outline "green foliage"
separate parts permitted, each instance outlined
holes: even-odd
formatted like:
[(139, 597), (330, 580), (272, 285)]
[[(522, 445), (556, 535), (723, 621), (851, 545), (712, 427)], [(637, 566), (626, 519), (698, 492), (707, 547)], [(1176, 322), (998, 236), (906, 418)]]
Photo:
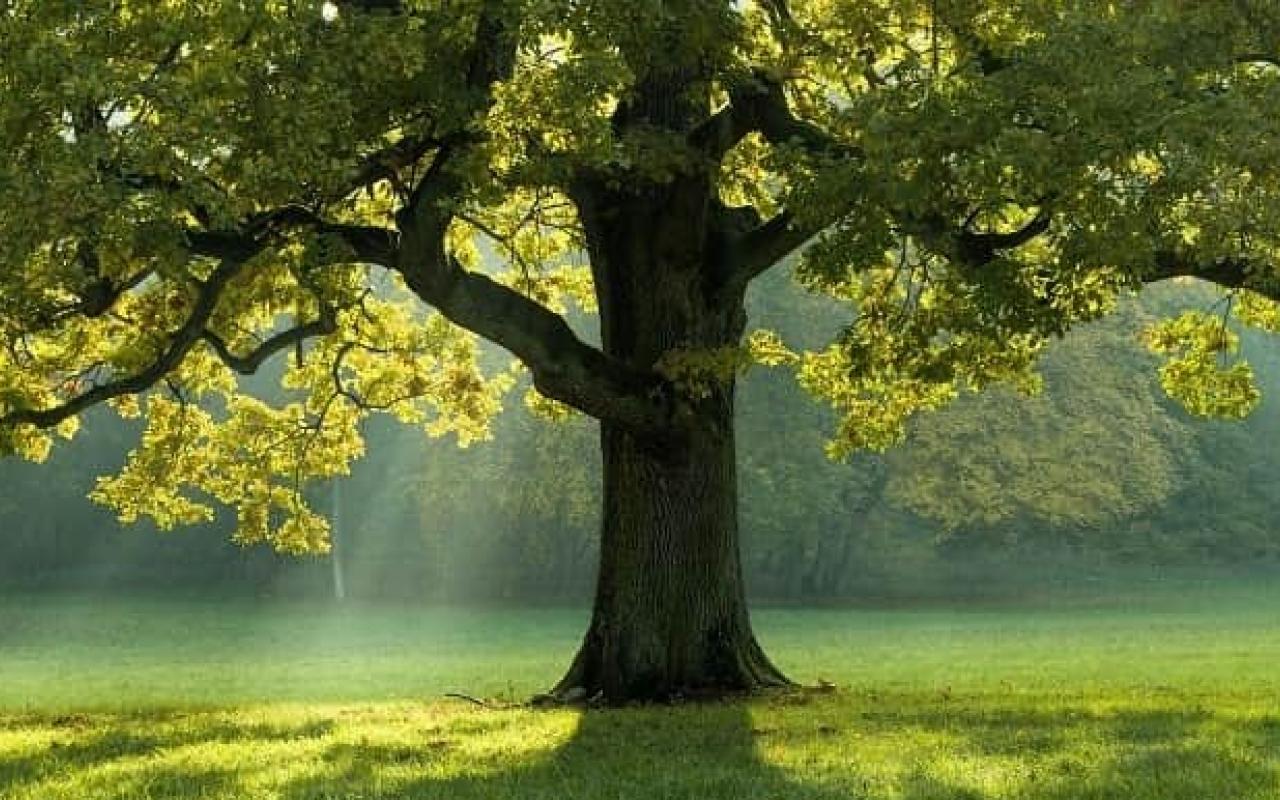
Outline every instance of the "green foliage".
[(888, 456), (891, 477), (886, 490), (892, 501), (940, 523), (945, 530), (968, 529), (971, 534), (1017, 535), (1017, 528), (1003, 523), (1020, 522), (1022, 527), (1107, 527), (1158, 508), (1172, 499), (1193, 466), (1193, 429), (1175, 419), (1163, 405), (1150, 375), (1150, 359), (1142, 356), (1136, 338), (1145, 312), (1129, 303), (1123, 315), (1084, 327), (1050, 350), (1044, 365), (1045, 389), (1031, 399), (1005, 391), (965, 399), (946, 411), (917, 421), (908, 444)]
[[(48, 408), (161, 360), (218, 267), (186, 251), (186, 232), (194, 221), (212, 230), (232, 228), (268, 208), (339, 195), (353, 168), (423, 107), (462, 109), (457, 88), (439, 77), (450, 69), (448, 53), (470, 35), (469, 14), (438, 14), (409, 23), (386, 15), (342, 14), (326, 23), (318, 2), (197, 8), (182, 4), (23, 4), (0, 17), (0, 39), (4, 49), (0, 128), (14, 155), (0, 170), (5, 212), (0, 213), (0, 262), (5, 264), (0, 330), (10, 346), (0, 358), (0, 411)], [(93, 496), (130, 521), (146, 515), (163, 527), (211, 518), (210, 498), (239, 509), (238, 539), (294, 552), (326, 549), (326, 522), (306, 505), (302, 482), (342, 474), (363, 449), (354, 423), (371, 409), (385, 409), (435, 435), (456, 434), (462, 443), (484, 437), (506, 379), (485, 379), (474, 366), (472, 339), (388, 290), (372, 298), (366, 269), (321, 267), (352, 259), (338, 243), (301, 231), (251, 260), (222, 290), (207, 326), (208, 346), (197, 346), (161, 374), (171, 395), (116, 401), (123, 416), (146, 413), (146, 434), (121, 475), (102, 481)], [(303, 353), (269, 404), (250, 399), (213, 345), (246, 354), (286, 325), (333, 315), (332, 334)], [(388, 193), (381, 188), (365, 197), (336, 196), (330, 211), (353, 220), (386, 217)], [(3, 449), (31, 458), (45, 458), (50, 440), (29, 424), (3, 427)], [(103, 281), (128, 287), (105, 314), (75, 314)], [(74, 416), (58, 428), (67, 437), (74, 431)]]
[(1242, 418), (1254, 410), (1260, 399), (1251, 367), (1245, 362), (1224, 363), (1225, 357), (1239, 351), (1239, 336), (1228, 328), (1228, 317), (1217, 318), (1202, 312), (1192, 311), (1154, 326), (1148, 332), (1148, 343), (1153, 351), (1174, 356), (1160, 370), (1161, 386), (1190, 412), (1201, 417)]
[[(1236, 59), (1232, 53), (1274, 51), (1276, 22), (1268, 4), (1110, 4), (1022, 2), (1001, 5), (907, 2), (848, 3), (835, 1), (795, 4), (806, 47), (773, 52), (786, 68), (815, 69), (831, 82), (815, 81), (812, 92), (797, 91), (797, 104), (862, 148), (861, 162), (810, 171), (808, 181), (792, 181), (791, 204), (818, 217), (834, 206), (844, 209), (848, 222), (829, 229), (805, 257), (800, 276), (809, 285), (859, 302), (862, 315), (835, 349), (812, 359), (806, 374), (810, 388), (847, 417), (831, 447), (838, 457), (865, 445), (880, 447), (900, 440), (906, 418), (941, 404), (963, 387), (1024, 381), (1047, 336), (1110, 311), (1121, 288), (1136, 285), (1154, 271), (1157, 250), (1172, 250), (1187, 264), (1233, 259), (1259, 266), (1249, 280), (1261, 286), (1274, 279), (1276, 214), (1274, 169), (1259, 165), (1249, 118), (1278, 100), (1275, 68)], [(1202, 359), (1183, 359), (1165, 370), (1169, 391), (1199, 413), (1239, 416), (1252, 404), (1250, 374), (1242, 365), (1215, 370)], [(1014, 236), (1047, 211), (1070, 221), (993, 258), (970, 249), (981, 239), (949, 236), (941, 220), (961, 219), (980, 236)]]
[[(125, 467), (93, 493), (126, 520), (150, 518), (163, 527), (209, 520), (217, 503), (238, 509), (238, 539), (297, 553), (327, 548), (326, 522), (307, 503), (306, 483), (346, 474), (363, 451), (360, 421), (382, 412), (464, 445), (487, 439), (513, 373), (480, 369), (474, 335), (419, 304), (423, 299), (499, 339), (506, 325), (535, 340), (523, 357), (550, 357), (559, 314), (597, 306), (582, 209), (583, 184), (656, 198), (677, 185), (705, 188), (699, 208), (734, 219), (777, 214), (800, 250), (799, 282), (844, 304), (848, 322), (832, 337), (794, 349), (767, 332), (711, 350), (673, 340), (666, 355), (629, 367), (697, 398), (754, 364), (794, 368), (803, 387), (838, 417), (825, 450), (837, 460), (938, 430), (913, 419), (992, 386), (1039, 392), (1036, 364), (1056, 336), (1117, 311), (1124, 292), (1176, 275), (1200, 275), (1235, 289), (1238, 320), (1268, 330), (1280, 329), (1280, 68), (1280, 17), (1270, 1), (1100, 3), (1071, 0), (888, 0), (511, 2), (411, 0), (380, 11), (319, 0), (209, 4), (16, 0), (0, 19), (0, 239), (0, 452), (41, 461), (89, 405), (110, 400), (123, 417), (145, 416), (144, 437)], [(1197, 416), (1243, 417), (1260, 402), (1251, 367), (1235, 359), (1231, 327), (1202, 312), (1154, 325), (1149, 341), (1170, 360), (1159, 371), (1164, 390)], [(1074, 520), (1070, 507), (1096, 503), (1123, 513), (1148, 506), (1175, 485), (1165, 460), (1142, 463), (1149, 491), (1128, 483), (1051, 501), (1053, 520)], [(665, 101), (723, 133), (714, 112), (738, 112), (724, 153), (631, 104), (670, 84)], [(1090, 446), (1110, 436), (1085, 422), (1101, 412), (1080, 410), (1075, 445), (1052, 454), (1076, 463), (1037, 480), (1069, 483), (1112, 452)], [(987, 507), (987, 522), (1017, 516), (1021, 501), (1000, 497), (1001, 472), (978, 463), (960, 495)], [(276, 354), (293, 356), (280, 387), (252, 398), (243, 377)], [(450, 282), (480, 271), (495, 278), (501, 321)], [(1137, 447), (1163, 441), (1150, 414), (1113, 397)], [(687, 248), (722, 255), (740, 250), (736, 222)], [(1054, 399), (1027, 405), (998, 394), (993, 405), (1026, 422), (1054, 412)], [(572, 397), (529, 400), (549, 416), (564, 416)], [(920, 478), (936, 495), (955, 472)], [(635, 211), (623, 204), (588, 210), (607, 218)], [(1087, 361), (1066, 369), (1094, 375), (1106, 365)], [(513, 308), (535, 315), (539, 325), (518, 324)], [(935, 446), (959, 450), (972, 431)], [(696, 286), (720, 279), (718, 261)]]

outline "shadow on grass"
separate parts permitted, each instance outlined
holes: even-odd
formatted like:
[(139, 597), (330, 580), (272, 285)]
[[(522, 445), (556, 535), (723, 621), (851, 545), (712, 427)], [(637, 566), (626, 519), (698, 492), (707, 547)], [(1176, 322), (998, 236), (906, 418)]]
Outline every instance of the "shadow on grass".
[[(1136, 708), (1036, 707), (1034, 699), (965, 698), (955, 703), (915, 695), (875, 699), (847, 695), (796, 700), (589, 712), (574, 719), (557, 712), (439, 712), (437, 707), (391, 717), (367, 716), (353, 729), (341, 717), (297, 724), (236, 724), (223, 716), (103, 718), (53, 733), (68, 743), (0, 761), (0, 798), (88, 797), (97, 800), (243, 798), (245, 770), (255, 770), (255, 793), (281, 800), (539, 800), (574, 798), (618, 800), (943, 800), (1273, 800), (1280, 796), (1280, 717), (1234, 716), (1200, 708)], [(60, 787), (65, 777), (80, 793)]]
[(1247, 734), (1256, 746), (1270, 753), (1273, 758), (1280, 759), (1280, 716), (1272, 715), (1254, 720), (1248, 727)]
[[(465, 775), (438, 769), (450, 757), (453, 744), (445, 737), (414, 747), (335, 745), (326, 753), (327, 768), (289, 784), (281, 800), (327, 800), (331, 798), (413, 798), (417, 800), (550, 800), (554, 798), (609, 798), (613, 800), (831, 800), (851, 798), (870, 800), (1078, 800), (1202, 800), (1206, 799), (1271, 800), (1280, 796), (1280, 751), (1255, 757), (1207, 737), (1202, 727), (1214, 718), (1206, 711), (1139, 710), (1102, 714), (1067, 709), (1057, 712), (920, 709), (911, 713), (846, 713), (837, 726), (797, 709), (782, 717), (738, 704), (586, 713), (567, 742), (547, 752), (524, 757), (501, 753), (468, 761)], [(884, 747), (863, 748), (860, 743), (942, 735), (946, 743), (935, 751), (909, 742), (885, 758)], [(987, 768), (1002, 757), (1010, 776), (999, 786), (981, 786)], [(1243, 723), (1230, 735), (1248, 738), (1255, 723)]]
[[(38, 755), (0, 755), (0, 799), (46, 781), (88, 773), (100, 767), (153, 756), (179, 748), (220, 743), (285, 741), (326, 736), (335, 728), (333, 722), (322, 720), (287, 726), (265, 723), (238, 724), (226, 720), (171, 714), (151, 714), (134, 717), (114, 718), (75, 715), (48, 719), (41, 717), (19, 717), (7, 719), (5, 727), (44, 729), (48, 734), (49, 744), (38, 748)], [(148, 764), (138, 775), (121, 775), (109, 792), (93, 798), (147, 796), (164, 797), (218, 797), (218, 791), (234, 786), (234, 770), (187, 765)]]
[(961, 704), (935, 703), (928, 705), (909, 705), (882, 709), (868, 708), (858, 713), (857, 720), (864, 729), (884, 734), (905, 729), (954, 734), (975, 755), (996, 756), (1049, 757), (1068, 748), (1074, 737), (1096, 738), (1100, 736), (1123, 747), (1156, 746), (1186, 741), (1195, 737), (1203, 726), (1214, 718), (1207, 709), (1132, 709), (1110, 713), (1075, 707), (1051, 709), (989, 707)]
[[(620, 800), (694, 800), (770, 798), (781, 800), (835, 800), (851, 796), (847, 792), (797, 782), (780, 769), (760, 760), (757, 740), (766, 733), (752, 727), (749, 706), (742, 704), (710, 704), (676, 708), (643, 708), (618, 711), (594, 711), (582, 714), (570, 739), (556, 748), (520, 758), (499, 751), (488, 757), (468, 759), (465, 774), (431, 777), (432, 764), (457, 756), (449, 739), (437, 739), (415, 748), (338, 744), (325, 753), (330, 768), (290, 784), (281, 794), (282, 800), (320, 800), (324, 798), (412, 798), (416, 800), (562, 800), (573, 798)], [(408, 764), (419, 774), (396, 782), (387, 772)]]

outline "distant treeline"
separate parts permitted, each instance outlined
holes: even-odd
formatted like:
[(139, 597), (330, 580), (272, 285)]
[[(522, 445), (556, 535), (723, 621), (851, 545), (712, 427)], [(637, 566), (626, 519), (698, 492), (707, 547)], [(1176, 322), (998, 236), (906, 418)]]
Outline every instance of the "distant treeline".
[[(1155, 315), (1214, 305), (1215, 297), (1200, 285), (1179, 285), (1153, 293), (1056, 344), (1044, 363), (1044, 394), (1029, 399), (1004, 390), (959, 399), (950, 409), (919, 419), (908, 443), (883, 455), (864, 454), (843, 465), (827, 461), (822, 448), (833, 420), (783, 373), (755, 370), (741, 384), (739, 429), (744, 565), (754, 595), (780, 601), (922, 594), (983, 595), (1140, 569), (1179, 570), (1206, 566), (1256, 570), (1280, 564), (1280, 513), (1274, 500), (1280, 473), (1280, 339), (1245, 333), (1244, 349), (1265, 391), (1262, 407), (1243, 423), (1192, 421), (1160, 393), (1156, 363), (1139, 338)], [(598, 458), (594, 426), (579, 418), (550, 424), (529, 411), (516, 390), (490, 441), (466, 449), (384, 421), (369, 426), (369, 455), (340, 487), (315, 487), (316, 503), (336, 513), (338, 558), (351, 596), (454, 601), (571, 600), (589, 596), (598, 534)], [(95, 478), (119, 466), (138, 431), (104, 411), (90, 415), (83, 435), (42, 466), (0, 461), (0, 581), (11, 587), (51, 586), (213, 590), (267, 594), (327, 594), (334, 580), (329, 558), (296, 559), (230, 544), (231, 513), (212, 525), (158, 535), (143, 525), (124, 530), (85, 498)], [(768, 327), (790, 319), (782, 333), (794, 347), (820, 347), (842, 323), (833, 307), (774, 279), (756, 295), (751, 322)]]

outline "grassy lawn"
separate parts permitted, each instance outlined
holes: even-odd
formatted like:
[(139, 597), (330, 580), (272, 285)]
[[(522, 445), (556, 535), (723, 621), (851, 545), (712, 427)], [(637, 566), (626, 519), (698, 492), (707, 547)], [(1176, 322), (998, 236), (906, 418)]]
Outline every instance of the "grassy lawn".
[(585, 620), (581, 612), (546, 610), (468, 612), (390, 608), (63, 598), (0, 597), (0, 799), (9, 800), (176, 798), (363, 800), (386, 798), (654, 798), (903, 799), (1280, 798), (1280, 593), (1280, 589), (1185, 590), (1159, 596), (1012, 607), (851, 610), (764, 609), (756, 615), (764, 644), (796, 679), (835, 681), (842, 689), (834, 695), (792, 695), (741, 703), (597, 712), (478, 707), (441, 697), (451, 691), (518, 700), (551, 683), (570, 657)]

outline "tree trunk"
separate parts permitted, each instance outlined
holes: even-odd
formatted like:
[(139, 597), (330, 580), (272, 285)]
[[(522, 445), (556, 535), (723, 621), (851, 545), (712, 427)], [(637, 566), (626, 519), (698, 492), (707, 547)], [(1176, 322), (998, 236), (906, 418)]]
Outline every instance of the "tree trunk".
[[(600, 698), (609, 703), (717, 695), (788, 684), (754, 639), (748, 616), (739, 553), (733, 381), (713, 383), (704, 392), (681, 392), (679, 419), (673, 421), (671, 435), (648, 437), (603, 421), (604, 510), (599, 572), (592, 621), (578, 656), (554, 692), (561, 697)], [(713, 351), (738, 345), (746, 322), (743, 298), (717, 291), (708, 264), (714, 194), (705, 176), (691, 176), (663, 184), (641, 184), (617, 188), (595, 186), (577, 198), (587, 236), (600, 311), (603, 349), (613, 358), (650, 370), (675, 350)]]
[(591, 624), (576, 660), (555, 691), (560, 697), (599, 698), (611, 703), (710, 696), (787, 685), (787, 679), (771, 664), (756, 641), (748, 617), (738, 546), (735, 468), (731, 408), (679, 446), (660, 451), (624, 432), (604, 426), (604, 520), (599, 578)]

